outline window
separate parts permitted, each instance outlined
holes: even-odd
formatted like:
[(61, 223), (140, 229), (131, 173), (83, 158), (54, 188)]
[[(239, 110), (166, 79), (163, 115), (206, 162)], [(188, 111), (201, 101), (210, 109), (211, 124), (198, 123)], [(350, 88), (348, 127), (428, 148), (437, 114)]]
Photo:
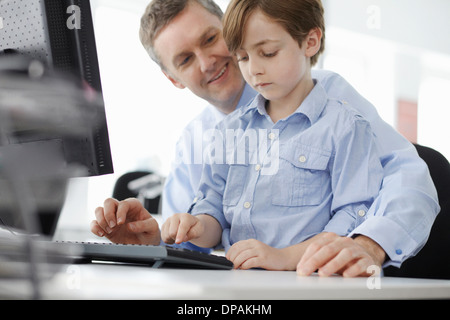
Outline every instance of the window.
[(420, 88), (418, 108), (418, 143), (435, 149), (444, 155), (448, 159), (450, 159), (449, 127), (450, 111), (450, 100), (448, 97), (448, 92), (450, 88), (450, 78), (430, 77), (425, 78)]

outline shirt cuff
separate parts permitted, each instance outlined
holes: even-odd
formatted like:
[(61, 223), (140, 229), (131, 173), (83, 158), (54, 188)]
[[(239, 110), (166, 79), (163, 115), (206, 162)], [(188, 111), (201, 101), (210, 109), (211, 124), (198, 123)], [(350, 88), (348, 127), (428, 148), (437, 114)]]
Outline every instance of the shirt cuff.
[(363, 223), (353, 230), (348, 236), (351, 237), (355, 235), (363, 235), (369, 237), (380, 245), (386, 253), (388, 257), (382, 267), (384, 268), (391, 265), (399, 268), (404, 261), (415, 254), (418, 244), (403, 228), (392, 220), (385, 217), (370, 217)]
[[(200, 190), (195, 198), (194, 202), (188, 212), (193, 215), (200, 215), (202, 214), (209, 215), (216, 219), (219, 223), (223, 231), (224, 230), (230, 227), (227, 222), (223, 213), (220, 209), (221, 209), (221, 199), (216, 199), (210, 194), (212, 201), (207, 200), (204, 195)], [(216, 203), (220, 203), (220, 207), (213, 205)]]

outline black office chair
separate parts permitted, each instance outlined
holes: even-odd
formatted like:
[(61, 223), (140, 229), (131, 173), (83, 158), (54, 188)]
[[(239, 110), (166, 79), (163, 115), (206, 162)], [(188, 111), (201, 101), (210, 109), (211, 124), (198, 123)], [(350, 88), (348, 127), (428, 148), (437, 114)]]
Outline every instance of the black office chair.
[[(134, 198), (138, 197), (139, 193), (138, 191), (130, 190), (129, 183), (137, 180), (153, 173), (149, 171), (136, 171), (132, 172), (126, 173), (119, 177), (115, 184), (112, 197), (120, 201), (130, 198)], [(143, 198), (143, 205), (150, 213), (155, 214), (160, 213), (160, 208), (161, 194), (153, 198)]]
[(450, 165), (448, 160), (440, 153), (430, 148), (419, 145), (415, 145), (420, 157), (426, 162), (429, 168), (431, 176), (437, 190), (439, 202), (441, 209), (433, 225), (427, 242), (420, 252), (415, 256), (405, 261), (400, 268), (390, 267), (384, 269), (385, 276), (439, 279), (450, 279)]

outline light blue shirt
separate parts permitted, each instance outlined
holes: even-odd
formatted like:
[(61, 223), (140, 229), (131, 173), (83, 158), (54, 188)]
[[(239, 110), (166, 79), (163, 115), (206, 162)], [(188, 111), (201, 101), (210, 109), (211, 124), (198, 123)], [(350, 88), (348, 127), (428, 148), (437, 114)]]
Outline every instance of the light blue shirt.
[(210, 157), (205, 165), (196, 201), (191, 210), (192, 215), (208, 213), (219, 222), (223, 230), (222, 243), (226, 250), (233, 244), (241, 240), (256, 239), (276, 248), (284, 248), (301, 242), (323, 231), (333, 232), (345, 237), (366, 219), (366, 214), (380, 190), (383, 173), (370, 125), (348, 105), (336, 100), (330, 100), (321, 84), (317, 84), (297, 110), (290, 116), (274, 124), (266, 112), (266, 100), (259, 94), (248, 107), (239, 109), (219, 124), (211, 145)]
[[(375, 135), (375, 141), (383, 168), (384, 176), (381, 191), (366, 214), (366, 220), (348, 235), (363, 234), (376, 241), (386, 251), (388, 258), (386, 265), (399, 266), (404, 260), (418, 252), (426, 242), (433, 222), (439, 210), (437, 195), (426, 165), (418, 156), (414, 146), (381, 119), (372, 104), (361, 96), (348, 82), (336, 73), (322, 70), (313, 70), (312, 75), (324, 88), (330, 98), (348, 103), (368, 121)], [(205, 153), (207, 139), (202, 139), (226, 116), (210, 105), (185, 128), (176, 148), (176, 155), (171, 172), (167, 178), (163, 196), (162, 210), (164, 219), (175, 213), (186, 212), (190, 207), (196, 195), (200, 181), (203, 160), (198, 161), (199, 155)], [(247, 86), (237, 108), (244, 106), (254, 98), (257, 93)], [(200, 136), (201, 142), (195, 141)]]

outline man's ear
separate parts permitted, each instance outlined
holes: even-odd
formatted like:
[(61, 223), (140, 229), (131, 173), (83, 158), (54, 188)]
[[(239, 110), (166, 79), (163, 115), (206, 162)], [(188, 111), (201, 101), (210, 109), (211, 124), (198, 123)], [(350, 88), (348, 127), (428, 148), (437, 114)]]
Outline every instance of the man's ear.
[(306, 42), (306, 55), (309, 57), (313, 57), (320, 50), (321, 46), (322, 32), (320, 28), (313, 28), (309, 33), (307, 37), (304, 42), (305, 44)]
[(165, 71), (162, 68), (161, 70), (166, 77), (171, 81), (174, 86), (180, 89), (185, 89), (185, 86), (178, 81), (176, 79), (169, 75), (169, 73)]

